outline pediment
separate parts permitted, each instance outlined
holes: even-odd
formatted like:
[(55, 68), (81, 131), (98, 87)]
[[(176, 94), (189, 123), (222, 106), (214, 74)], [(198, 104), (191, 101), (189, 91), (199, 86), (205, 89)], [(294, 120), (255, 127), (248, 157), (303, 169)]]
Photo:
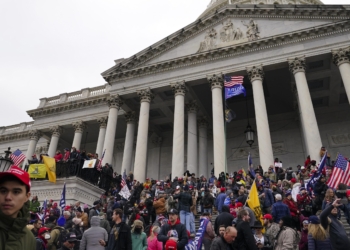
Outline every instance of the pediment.
[(101, 74), (107, 82), (112, 82), (127, 78), (152, 72), (160, 69), (164, 70), (172, 68), (174, 61), (177, 66), (180, 62), (184, 64), (194, 58), (199, 62), (203, 54), (211, 53), (212, 54), (223, 50), (227, 52), (230, 50), (241, 50), (246, 46), (251, 48), (264, 46), (276, 40), (292, 40), (296, 37), (316, 35), (320, 33), (324, 34), (328, 30), (333, 30), (349, 26), (350, 7), (344, 8), (335, 8), (329, 7), (317, 8), (310, 6), (306, 7), (301, 10), (294, 8), (288, 8), (277, 10), (268, 6), (258, 10), (247, 7), (243, 8), (227, 6), (218, 12), (212, 15), (203, 20), (200, 19), (131, 57), (120, 62), (110, 69)]

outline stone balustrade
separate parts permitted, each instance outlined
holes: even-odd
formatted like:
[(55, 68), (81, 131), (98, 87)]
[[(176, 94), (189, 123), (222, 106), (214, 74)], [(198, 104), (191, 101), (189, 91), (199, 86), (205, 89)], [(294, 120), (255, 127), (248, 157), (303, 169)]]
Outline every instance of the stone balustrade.
[(69, 93), (64, 93), (56, 96), (45, 98), (41, 98), (40, 101), (38, 108), (41, 108), (49, 106), (53, 106), (59, 104), (73, 101), (78, 100), (89, 98), (89, 97), (103, 95), (109, 92), (109, 86), (111, 85), (106, 84), (104, 85), (103, 85), (91, 88), (87, 88), (77, 91)]
[(34, 124), (34, 120), (33, 122), (26, 122), (18, 124), (8, 126), (0, 127), (0, 135), (10, 134), (20, 132), (29, 131)]

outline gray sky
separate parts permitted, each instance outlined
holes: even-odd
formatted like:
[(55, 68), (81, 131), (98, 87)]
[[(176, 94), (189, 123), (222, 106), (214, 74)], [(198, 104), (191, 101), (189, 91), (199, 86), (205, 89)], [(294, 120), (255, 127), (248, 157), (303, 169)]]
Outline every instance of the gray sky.
[[(100, 86), (105, 83), (100, 73), (113, 66), (115, 59), (129, 57), (192, 22), (205, 10), (210, 0), (63, 0), (0, 0), (0, 78), (1, 94), (0, 103), (1, 111), (0, 126), (6, 126), (33, 120), (27, 115), (26, 110), (35, 109), (39, 104), (39, 98), (55, 96), (63, 93), (76, 91), (88, 87)], [(350, 4), (350, 0), (322, 0), (326, 4)]]

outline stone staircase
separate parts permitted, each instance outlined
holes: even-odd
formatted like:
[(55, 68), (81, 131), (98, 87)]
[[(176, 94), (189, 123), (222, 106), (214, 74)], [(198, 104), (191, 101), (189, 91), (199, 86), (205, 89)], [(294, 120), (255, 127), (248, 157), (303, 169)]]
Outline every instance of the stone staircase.
[[(200, 224), (200, 218), (201, 214), (197, 214), (195, 217), (195, 223), (196, 233), (198, 229)], [(211, 221), (213, 226), (214, 226), (214, 224), (215, 220), (218, 215), (217, 211), (216, 213), (213, 212)]]
[(341, 212), (341, 220), (340, 220), (342, 223), (345, 229), (349, 239), (350, 241), (350, 226), (346, 220), (346, 218), (343, 212)]

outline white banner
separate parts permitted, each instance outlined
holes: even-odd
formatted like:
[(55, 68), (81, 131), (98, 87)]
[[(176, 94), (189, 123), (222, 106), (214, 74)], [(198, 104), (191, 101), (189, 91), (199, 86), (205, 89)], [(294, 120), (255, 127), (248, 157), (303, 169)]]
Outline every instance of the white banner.
[(96, 159), (91, 159), (93, 160), (85, 160), (84, 163), (83, 168), (94, 168), (94, 167), (96, 163)]
[(129, 190), (127, 185), (125, 185), (121, 190), (119, 193), (119, 196), (120, 194), (123, 198), (128, 199), (131, 195), (130, 191)]

